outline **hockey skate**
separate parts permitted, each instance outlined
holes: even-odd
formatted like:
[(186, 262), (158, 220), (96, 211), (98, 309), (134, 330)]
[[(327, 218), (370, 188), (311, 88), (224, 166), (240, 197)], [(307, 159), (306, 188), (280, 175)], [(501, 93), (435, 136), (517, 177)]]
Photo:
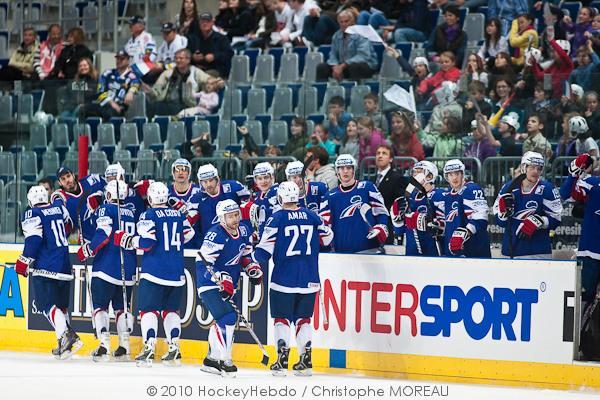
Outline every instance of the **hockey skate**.
[(169, 343), (167, 352), (161, 359), (162, 363), (168, 366), (181, 366), (181, 355), (179, 347), (179, 343), (178, 339), (173, 339), (171, 344)]
[(52, 354), (58, 359), (64, 360), (69, 358), (79, 350), (83, 346), (83, 342), (82, 342), (77, 334), (72, 330), (70, 326), (67, 326), (67, 328), (61, 337), (58, 341), (58, 347), (52, 351)]
[(233, 378), (235, 377), (237, 372), (237, 368), (233, 363), (231, 359), (223, 361), (222, 359), (219, 363), (220, 363), (221, 376), (229, 378)]
[(109, 361), (110, 339), (110, 334), (107, 332), (102, 332), (100, 339), (100, 344), (98, 348), (92, 352), (91, 357), (94, 362), (101, 362)]
[(293, 365), (294, 374), (300, 376), (312, 376), (312, 368), (311, 347), (311, 343), (312, 342), (308, 341), (305, 347), (305, 351), (302, 355), (301, 353), (299, 362)]
[(216, 360), (207, 356), (203, 361), (203, 365), (199, 368), (204, 372), (205, 372), (213, 374), (221, 375), (221, 366), (219, 360)]
[(278, 357), (277, 361), (270, 366), (270, 370), (274, 376), (286, 376), (288, 367), (288, 363), (289, 353), (290, 349), (284, 345), (284, 343), (281, 339), (279, 344), (278, 342)]
[(155, 355), (155, 338), (149, 338), (145, 344), (141, 352), (136, 358), (136, 366), (141, 367), (151, 367), (153, 363)]
[(115, 361), (129, 361), (130, 359), (129, 335), (128, 331), (123, 333), (119, 333), (119, 345), (112, 355)]

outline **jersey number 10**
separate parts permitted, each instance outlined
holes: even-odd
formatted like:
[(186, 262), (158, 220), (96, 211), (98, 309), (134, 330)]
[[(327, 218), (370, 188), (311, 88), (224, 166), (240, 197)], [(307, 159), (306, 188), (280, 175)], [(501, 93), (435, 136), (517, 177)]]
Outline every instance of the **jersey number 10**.
[[(311, 255), (311, 244), (313, 232), (313, 226), (309, 225), (293, 225), (289, 226), (285, 226), (284, 233), (286, 237), (291, 237), (290, 243), (286, 252), (286, 256)], [(295, 248), (299, 238), (301, 235), (306, 237), (306, 250), (305, 254), (302, 254), (302, 250), (296, 249)]]

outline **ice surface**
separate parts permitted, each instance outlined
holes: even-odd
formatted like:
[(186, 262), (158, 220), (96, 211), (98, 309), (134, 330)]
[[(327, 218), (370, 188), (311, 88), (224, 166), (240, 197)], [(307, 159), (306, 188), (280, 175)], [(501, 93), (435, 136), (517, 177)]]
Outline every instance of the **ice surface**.
[(284, 398), (325, 399), (333, 398), (348, 399), (389, 399), (393, 398), (410, 399), (493, 400), (521, 399), (526, 400), (564, 400), (581, 399), (585, 400), (600, 399), (600, 392), (583, 391), (582, 392), (512, 388), (481, 385), (449, 384), (434, 382), (382, 379), (340, 374), (316, 374), (311, 377), (297, 377), (290, 374), (284, 378), (273, 377), (266, 369), (240, 369), (236, 378), (230, 379), (200, 372), (198, 365), (185, 364), (180, 367), (166, 367), (157, 363), (151, 368), (137, 368), (134, 363), (93, 363), (90, 358), (82, 356), (60, 362), (48, 355), (0, 351), (0, 400), (30, 399), (125, 400), (161, 398), (178, 399), (192, 399), (213, 398), (217, 400), (234, 399), (280, 399)]

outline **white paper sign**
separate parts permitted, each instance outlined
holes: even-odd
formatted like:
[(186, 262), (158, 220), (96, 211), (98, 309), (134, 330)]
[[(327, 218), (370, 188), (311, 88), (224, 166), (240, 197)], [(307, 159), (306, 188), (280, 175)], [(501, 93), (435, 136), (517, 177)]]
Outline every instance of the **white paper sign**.
[(409, 92), (400, 86), (395, 84), (384, 93), (384, 97), (389, 101), (393, 103), (414, 113), (416, 112), (416, 107), (414, 95), (413, 90), (411, 85)]
[(377, 32), (372, 26), (368, 25), (352, 25), (346, 29), (345, 33), (352, 34), (357, 34), (364, 37), (373, 42), (383, 43), (382, 39)]

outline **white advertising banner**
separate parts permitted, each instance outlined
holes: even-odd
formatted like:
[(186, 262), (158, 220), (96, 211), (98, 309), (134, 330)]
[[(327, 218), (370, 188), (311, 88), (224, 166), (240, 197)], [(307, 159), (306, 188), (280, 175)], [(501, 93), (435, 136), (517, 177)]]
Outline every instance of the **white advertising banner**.
[[(452, 258), (431, 258), (373, 255), (321, 254), (320, 259), (320, 270), (324, 303), (328, 318), (328, 325), (324, 325), (318, 300), (315, 306), (313, 347), (346, 350), (466, 358), (554, 363), (571, 363), (573, 358), (572, 322), (576, 274), (576, 261), (503, 260)], [(269, 326), (269, 343), (273, 345), (272, 320)]]

